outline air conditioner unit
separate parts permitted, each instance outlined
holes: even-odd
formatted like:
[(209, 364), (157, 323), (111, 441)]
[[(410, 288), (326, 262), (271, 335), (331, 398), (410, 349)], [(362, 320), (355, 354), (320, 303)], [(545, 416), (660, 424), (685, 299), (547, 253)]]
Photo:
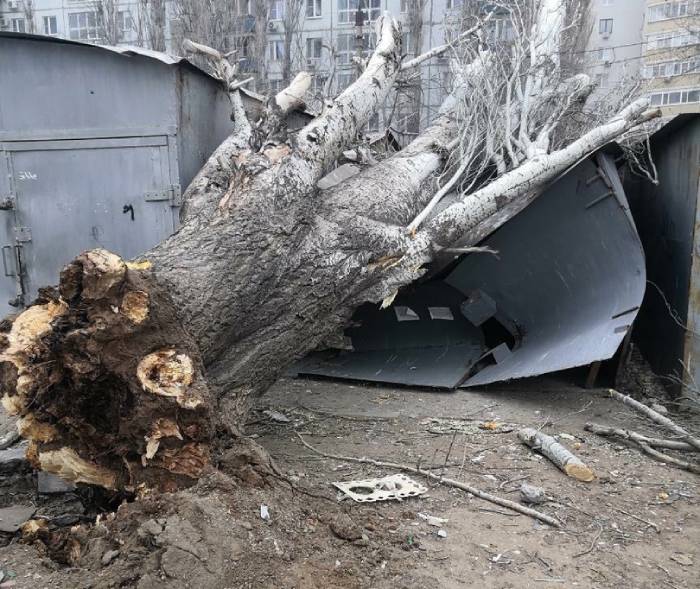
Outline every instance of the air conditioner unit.
[(602, 32), (601, 35), (603, 39), (608, 39), (610, 37), (610, 33), (608, 32)]
[(306, 63), (307, 70), (308, 69), (314, 69), (319, 66), (319, 62), (320, 62), (319, 58), (307, 58)]
[(607, 58), (604, 62), (604, 66), (607, 67), (611, 67), (612, 63), (612, 60), (608, 59)]
[(273, 22), (269, 22), (268, 25), (268, 30), (271, 32), (276, 32), (277, 30), (277, 25)]
[(20, 4), (18, 1), (14, 0), (8, 0), (7, 4), (8, 6), (8, 10), (13, 12), (20, 11)]
[(666, 76), (664, 77), (663, 78), (663, 82), (667, 84), (671, 82), (672, 78), (671, 76)]

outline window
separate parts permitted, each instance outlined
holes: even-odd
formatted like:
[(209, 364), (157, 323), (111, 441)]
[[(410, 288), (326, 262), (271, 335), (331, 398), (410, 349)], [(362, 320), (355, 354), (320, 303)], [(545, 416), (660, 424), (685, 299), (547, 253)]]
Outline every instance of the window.
[(447, 6), (448, 10), (454, 10), (458, 9), (462, 7), (464, 3), (464, 0), (447, 0)]
[(283, 88), (283, 80), (281, 79), (271, 79), (273, 80), (269, 80), (269, 85), (270, 93), (272, 94), (276, 94), (280, 92)]
[(361, 2), (365, 22), (375, 20), (380, 16), (381, 6), (381, 0), (338, 0), (338, 19), (340, 23), (354, 23), (356, 19), (356, 14), (359, 8)]
[(602, 0), (601, 2), (601, 6), (610, 6), (614, 5), (614, 0)]
[(400, 0), (400, 12), (402, 13), (406, 13), (408, 12), (408, 8), (409, 0)]
[(598, 73), (595, 77), (596, 86), (600, 89), (605, 89), (609, 87), (609, 73)]
[(285, 0), (273, 0), (270, 7), (270, 20), (280, 20), (284, 18), (285, 14)]
[(599, 19), (599, 33), (603, 35), (608, 35), (612, 33), (613, 29), (613, 19), (609, 18), (605, 19)]
[(700, 72), (700, 58), (691, 58), (691, 59), (672, 61), (647, 65), (644, 70), (644, 76), (647, 78), (652, 78), (669, 77), (683, 75)]
[(237, 14), (240, 16), (246, 16), (251, 15), (250, 4), (250, 0), (237, 0)]
[(700, 13), (700, 0), (678, 0), (676, 1), (666, 2), (662, 4), (656, 4), (649, 7), (648, 18), (648, 22), (654, 22), (693, 15)]
[(306, 5), (306, 14), (307, 18), (320, 18), (322, 15), (322, 0), (307, 0)]
[(55, 35), (58, 33), (57, 28), (57, 16), (43, 16), (43, 33), (46, 35)]
[(339, 92), (347, 88), (354, 80), (354, 74), (351, 72), (342, 72), (337, 74), (337, 91)]
[(684, 104), (691, 104), (700, 102), (700, 89), (674, 90), (654, 93), (651, 94), (651, 104), (657, 106), (675, 105)]
[(22, 33), (26, 32), (26, 22), (24, 18), (11, 18), (11, 31), (16, 32)]
[(269, 57), (270, 61), (280, 61), (284, 59), (284, 40), (274, 40), (269, 42)]
[(656, 34), (647, 36), (646, 40), (647, 44), (647, 50), (671, 48), (686, 46), (700, 42), (700, 32), (691, 32), (675, 31)]
[(609, 62), (613, 60), (613, 50), (609, 48), (602, 48), (596, 51), (596, 57), (597, 61), (605, 62)]
[(336, 57), (338, 64), (350, 64), (352, 61), (352, 56), (358, 53), (358, 43), (361, 43), (362, 51), (363, 56), (368, 57), (374, 48), (375, 40), (375, 34), (364, 34), (361, 40), (357, 38), (355, 34), (340, 34), (337, 36)]
[(496, 18), (489, 22), (487, 26), (487, 33), (489, 41), (493, 43), (496, 42), (506, 42), (514, 40), (514, 29), (510, 18)]
[(126, 33), (134, 29), (134, 25), (133, 20), (129, 11), (119, 11), (117, 16), (118, 18), (118, 28), (120, 37), (124, 37)]
[(401, 46), (401, 50), (404, 55), (413, 55), (413, 45), (411, 41), (411, 34), (408, 32), (403, 32), (402, 35)]
[(312, 38), (310, 37), (306, 39), (306, 48), (307, 66), (319, 66), (320, 60), (322, 53), (322, 38)]
[(96, 40), (100, 38), (101, 22), (101, 16), (95, 12), (90, 11), (88, 12), (78, 12), (69, 14), (69, 33), (70, 39), (79, 40)]

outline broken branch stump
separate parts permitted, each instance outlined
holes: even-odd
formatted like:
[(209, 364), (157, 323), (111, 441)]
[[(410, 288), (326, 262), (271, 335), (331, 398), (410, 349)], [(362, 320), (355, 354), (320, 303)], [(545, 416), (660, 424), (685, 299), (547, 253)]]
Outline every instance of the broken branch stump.
[(555, 440), (554, 438), (532, 428), (524, 428), (518, 432), (518, 438), (525, 444), (545, 456), (561, 470), (569, 476), (583, 482), (589, 482), (595, 479), (595, 473), (583, 462), (566, 448)]

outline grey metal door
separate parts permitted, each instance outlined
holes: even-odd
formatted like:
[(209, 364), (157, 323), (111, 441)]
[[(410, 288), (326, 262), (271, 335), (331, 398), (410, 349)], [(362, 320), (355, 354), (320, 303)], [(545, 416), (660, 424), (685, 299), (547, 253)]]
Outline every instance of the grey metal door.
[(39, 287), (56, 283), (61, 267), (82, 251), (100, 246), (127, 258), (133, 257), (153, 246), (173, 232), (177, 218), (174, 207), (179, 204), (179, 187), (172, 178), (173, 164), (167, 136), (13, 142), (3, 146), (9, 155), (14, 195), (16, 203), (13, 245), (21, 257), (23, 272), (24, 303), (30, 303)]

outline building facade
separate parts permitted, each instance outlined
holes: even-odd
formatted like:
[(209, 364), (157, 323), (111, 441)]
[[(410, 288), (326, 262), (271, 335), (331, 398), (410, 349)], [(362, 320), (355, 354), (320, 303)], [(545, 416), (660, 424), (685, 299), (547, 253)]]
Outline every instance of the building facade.
[(590, 32), (585, 63), (590, 74), (597, 86), (593, 99), (607, 100), (612, 95), (624, 93), (626, 89), (638, 83), (642, 64), (642, 45), (645, 7), (647, 0), (590, 0), (589, 13), (589, 22)]
[(700, 112), (700, 0), (648, 0), (644, 31), (643, 64), (642, 76), (645, 82), (645, 91), (650, 95), (652, 104), (661, 107), (664, 113), (669, 115), (687, 112)]
[[(202, 13), (200, 0), (0, 0), (0, 29), (64, 37), (76, 40), (115, 45), (135, 45), (178, 53), (179, 41), (186, 35), (226, 51), (237, 51), (241, 72), (255, 77), (253, 89), (261, 93), (274, 93), (301, 68), (314, 73), (314, 93), (318, 100), (341, 91), (358, 76), (357, 60), (369, 55), (374, 45), (374, 21), (386, 10), (403, 21), (403, 51), (410, 57), (447, 41), (459, 28), (467, 6), (479, 5), (479, 0), (223, 0), (209, 3), (208, 13)], [(672, 112), (698, 108), (698, 31), (693, 22), (700, 0), (588, 0), (590, 34), (582, 62), (598, 86), (594, 98), (603, 101), (636, 87), (641, 92), (650, 91), (654, 103)], [(450, 84), (449, 60), (438, 58), (423, 63), (417, 76), (399, 86), (396, 94), (369, 126), (372, 131), (388, 124), (407, 141), (436, 114)], [(490, 26), (489, 36), (506, 40), (512, 33), (506, 18), (495, 18)]]

